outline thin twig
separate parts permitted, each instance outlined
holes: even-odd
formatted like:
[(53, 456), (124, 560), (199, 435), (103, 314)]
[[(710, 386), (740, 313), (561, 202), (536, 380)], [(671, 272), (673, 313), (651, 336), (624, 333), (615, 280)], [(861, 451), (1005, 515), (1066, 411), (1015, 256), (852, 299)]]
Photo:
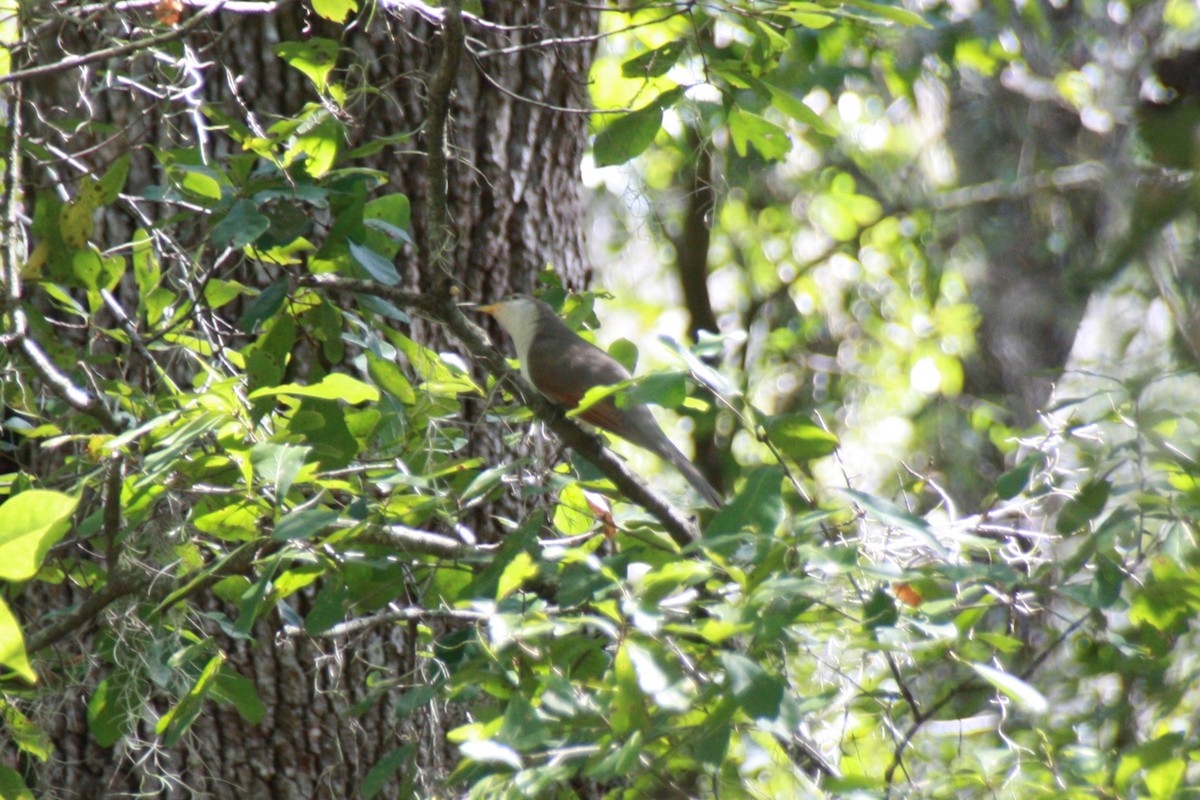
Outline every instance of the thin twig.
[(487, 545), (472, 545), (444, 535), (415, 529), (394, 523), (393, 525), (369, 525), (355, 537), (355, 541), (380, 544), (388, 547), (397, 552), (425, 554), (452, 559), (459, 559), (488, 554), (495, 548)]
[(225, 3), (219, 3), (207, 7), (190, 20), (171, 31), (104, 49), (66, 58), (56, 62), (0, 75), (0, 85), (15, 82), (20, 82), (73, 69), (94, 62), (125, 55), (174, 41), (184, 36), (222, 8)]

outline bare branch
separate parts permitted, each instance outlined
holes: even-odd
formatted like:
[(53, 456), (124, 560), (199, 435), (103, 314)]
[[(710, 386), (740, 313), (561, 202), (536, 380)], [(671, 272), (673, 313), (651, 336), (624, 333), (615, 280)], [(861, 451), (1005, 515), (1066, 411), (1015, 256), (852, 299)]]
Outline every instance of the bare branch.
[(28, 336), (28, 321), (22, 308), (16, 308), (11, 311), (14, 330), (1, 336), (0, 340), (9, 350), (18, 350), (34, 370), (58, 396), (74, 409), (98, 420), (104, 429), (112, 434), (124, 430), (102, 398), (78, 386), (54, 363), (37, 342)]
[(33, 654), (55, 643), (74, 632), (92, 623), (103, 610), (117, 600), (147, 590), (153, 579), (153, 574), (148, 571), (136, 571), (126, 565), (122, 564), (113, 567), (104, 586), (73, 609), (57, 618), (28, 637), (26, 645), (27, 653)]
[(489, 554), (495, 548), (487, 545), (471, 545), (448, 536), (420, 530), (397, 524), (391, 525), (370, 525), (355, 537), (356, 541), (380, 544), (391, 548), (399, 552), (424, 554), (453, 559)]
[[(394, 624), (399, 622), (440, 621), (458, 622), (472, 625), (487, 621), (495, 613), (466, 609), (405, 607), (353, 619), (339, 624), (319, 634), (319, 638), (339, 638)], [(287, 626), (284, 633), (290, 636), (296, 636), (305, 632), (296, 626)]]

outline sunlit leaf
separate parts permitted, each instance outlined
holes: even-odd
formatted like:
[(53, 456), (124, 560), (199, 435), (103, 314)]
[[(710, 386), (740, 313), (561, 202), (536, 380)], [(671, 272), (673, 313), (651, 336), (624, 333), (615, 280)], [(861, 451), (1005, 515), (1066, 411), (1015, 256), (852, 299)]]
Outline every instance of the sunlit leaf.
[(510, 747), (491, 740), (464, 741), (459, 747), (464, 756), (474, 761), (487, 764), (500, 764), (516, 769), (522, 769), (523, 761), (518, 753)]
[(764, 429), (768, 439), (786, 455), (799, 464), (834, 453), (838, 446), (838, 440), (836, 436), (800, 414), (786, 414), (768, 417), (764, 423)]
[(0, 579), (11, 581), (27, 580), (35, 575), (50, 548), (59, 541), (68, 529), (71, 518), (79, 499), (57, 492), (35, 489), (12, 496), (0, 505)]
[(0, 598), (0, 664), (30, 682), (36, 681), (36, 676), (28, 660), (23, 634), (19, 624), (6, 603)]
[(311, 0), (314, 11), (320, 16), (335, 23), (342, 23), (349, 15), (358, 10), (357, 0)]
[[(335, 64), (339, 46), (337, 42), (329, 39), (315, 37), (304, 41), (288, 41), (275, 45), (274, 52), (291, 66), (308, 76), (313, 82), (319, 92), (324, 93), (326, 89), (328, 76)], [(354, 0), (327, 0), (331, 3), (348, 3)]]
[(1025, 681), (1011, 674), (980, 663), (969, 664), (977, 673), (1028, 712), (1036, 714), (1044, 713), (1048, 708), (1048, 701), (1039, 691)]
[(373, 386), (343, 373), (329, 373), (318, 383), (309, 385), (287, 384), (259, 389), (249, 395), (251, 400), (266, 396), (284, 395), (332, 400), (341, 400), (353, 404), (378, 401), (380, 396), (379, 391)]
[(945, 549), (933, 534), (932, 530), (926, 521), (908, 512), (889, 501), (857, 490), (843, 488), (839, 490), (850, 497), (872, 517), (883, 524), (906, 531), (940, 555), (946, 555)]

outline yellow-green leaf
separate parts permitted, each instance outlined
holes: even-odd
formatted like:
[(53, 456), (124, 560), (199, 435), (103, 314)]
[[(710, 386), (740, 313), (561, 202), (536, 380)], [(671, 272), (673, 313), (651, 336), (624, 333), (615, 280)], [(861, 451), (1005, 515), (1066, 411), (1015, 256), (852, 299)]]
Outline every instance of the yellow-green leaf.
[(49, 549), (60, 540), (68, 529), (70, 516), (78, 503), (78, 499), (58, 492), (42, 490), (30, 490), (13, 496), (0, 506), (0, 579), (11, 581), (29, 580), (36, 573)]
[(31, 682), (36, 681), (36, 676), (28, 660), (23, 634), (17, 621), (5, 602), (0, 598), (0, 665), (11, 669), (23, 678)]
[(331, 373), (316, 384), (306, 386), (293, 383), (259, 389), (250, 394), (250, 399), (279, 394), (333, 400), (343, 400), (352, 404), (378, 401), (380, 396), (378, 389), (357, 379), (343, 373)]
[(538, 569), (531, 556), (524, 551), (516, 555), (505, 568), (499, 579), (496, 599), (500, 600), (511, 594), (522, 586), (526, 580), (537, 574)]
[(342, 23), (352, 13), (358, 10), (357, 0), (312, 0), (313, 9), (319, 16), (337, 23)]

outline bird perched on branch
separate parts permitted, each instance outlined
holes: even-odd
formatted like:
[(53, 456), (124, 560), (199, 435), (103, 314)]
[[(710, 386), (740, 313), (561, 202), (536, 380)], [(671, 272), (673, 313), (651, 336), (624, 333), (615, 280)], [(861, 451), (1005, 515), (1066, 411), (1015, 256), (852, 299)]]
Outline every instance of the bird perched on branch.
[[(606, 352), (582, 338), (563, 323), (551, 307), (543, 301), (524, 295), (516, 295), (504, 301), (477, 309), (494, 317), (513, 340), (523, 376), (537, 390), (552, 401), (568, 408), (575, 408), (587, 392), (594, 387), (618, 384), (631, 378), (630, 373)], [(594, 403), (579, 414), (581, 419), (646, 449), (672, 464), (713, 508), (721, 505), (721, 496), (687, 458), (667, 437), (646, 405), (635, 403), (620, 407), (610, 395)]]

